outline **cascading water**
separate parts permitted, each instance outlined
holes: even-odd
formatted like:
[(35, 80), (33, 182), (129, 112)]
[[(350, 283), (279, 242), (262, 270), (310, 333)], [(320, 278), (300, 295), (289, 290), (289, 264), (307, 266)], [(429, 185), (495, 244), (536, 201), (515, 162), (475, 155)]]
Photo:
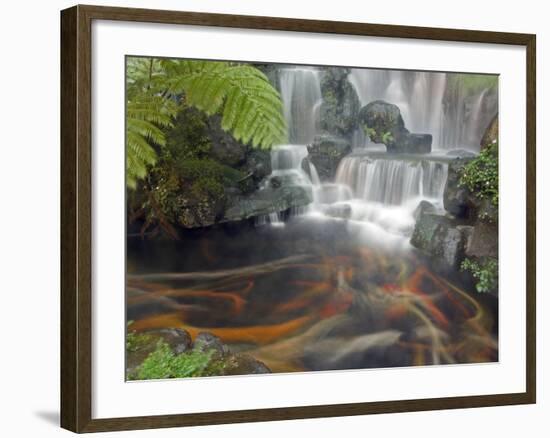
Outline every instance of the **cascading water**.
[[(384, 100), (395, 104), (399, 107), (406, 126), (412, 132), (430, 133), (433, 137), (433, 149), (457, 149), (462, 148), (479, 151), (479, 140), (484, 130), (499, 108), (496, 89), (484, 89), (475, 94), (466, 86), (456, 79), (456, 74), (450, 73), (363, 69), (351, 69), (348, 79), (356, 91), (362, 106), (375, 100)], [(354, 141), (354, 146), (373, 146), (360, 129), (356, 131)]]
[[(321, 182), (315, 167), (308, 157), (307, 146), (319, 132), (319, 112), (322, 103), (321, 82), (324, 68), (284, 66), (278, 70), (279, 85), (288, 127), (290, 144), (275, 147), (272, 151), (272, 178), (277, 177), (279, 184), (306, 186), (313, 194), (313, 204), (297, 213), (323, 219), (348, 219), (351, 226), (359, 227), (366, 234), (377, 237), (376, 241), (392, 241), (401, 247), (406, 247), (414, 226), (414, 211), (421, 200), (427, 200), (442, 209), (442, 200), (447, 174), (448, 150), (457, 149), (479, 150), (479, 141), (484, 129), (499, 108), (495, 89), (486, 88), (474, 93), (451, 73), (406, 71), (351, 68), (347, 78), (357, 94), (361, 107), (375, 100), (384, 100), (399, 106), (406, 127), (412, 132), (429, 133), (433, 138), (433, 153), (416, 157), (385, 154), (385, 147), (371, 143), (360, 128), (356, 130), (352, 143), (356, 150), (340, 161), (334, 180)], [(282, 218), (273, 214), (263, 221), (280, 225)]]
[(284, 107), (284, 113), (287, 123), (289, 135), (289, 141), (293, 144), (307, 144), (312, 142), (317, 131), (319, 108), (322, 101), (320, 83), (320, 71), (314, 68), (300, 67), (286, 67), (279, 70), (279, 85)]
[(367, 201), (378, 202), (390, 205), (401, 205), (408, 201), (418, 198), (440, 199), (442, 197), (447, 175), (447, 163), (430, 160), (417, 160), (411, 161), (400, 159), (374, 158), (367, 156), (348, 156), (343, 159), (338, 168), (335, 182), (347, 185), (352, 188), (357, 198)]

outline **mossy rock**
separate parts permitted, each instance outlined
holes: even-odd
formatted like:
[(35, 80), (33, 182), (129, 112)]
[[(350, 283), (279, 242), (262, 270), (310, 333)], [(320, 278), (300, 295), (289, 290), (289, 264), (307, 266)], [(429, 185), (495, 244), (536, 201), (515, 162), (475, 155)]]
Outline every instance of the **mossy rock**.
[[(341, 160), (352, 151), (351, 142), (345, 138), (328, 135), (317, 135), (314, 139), (311, 145), (308, 146), (308, 161), (314, 165), (321, 181), (332, 181), (335, 177), (338, 166)], [(302, 163), (302, 167), (309, 175), (309, 163), (306, 161)]]
[(344, 138), (351, 139), (357, 126), (357, 119), (360, 107), (359, 99), (355, 90), (348, 79), (350, 69), (338, 67), (329, 67), (324, 70), (321, 79), (320, 87), (323, 100), (320, 109), (320, 127), (325, 133)]
[(359, 111), (359, 123), (372, 142), (385, 145), (388, 152), (395, 153), (406, 153), (423, 154), (431, 152), (432, 138), (431, 134), (415, 133), (410, 133), (406, 127), (399, 108), (397, 105), (380, 100), (369, 103)]

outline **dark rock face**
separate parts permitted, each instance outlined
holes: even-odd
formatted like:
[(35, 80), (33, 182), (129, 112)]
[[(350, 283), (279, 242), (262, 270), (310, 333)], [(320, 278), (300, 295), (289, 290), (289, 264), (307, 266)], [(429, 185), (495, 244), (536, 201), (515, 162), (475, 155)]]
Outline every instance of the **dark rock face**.
[(195, 228), (209, 226), (213, 225), (223, 217), (226, 199), (224, 193), (217, 196), (210, 196), (206, 197), (201, 195), (197, 196), (191, 195), (182, 198), (177, 217), (179, 225), (185, 228)]
[(251, 374), (264, 374), (271, 373), (271, 370), (262, 362), (253, 358), (252, 356), (245, 354), (241, 354), (233, 356), (232, 366), (228, 374), (236, 375)]
[(259, 182), (270, 174), (272, 170), (271, 167), (271, 156), (269, 152), (264, 150), (249, 150), (246, 155), (246, 159), (245, 163), (242, 167), (242, 170), (248, 174), (252, 174), (251, 175), (253, 179), (257, 184)]
[(460, 186), (460, 180), (465, 165), (472, 160), (470, 158), (457, 158), (449, 163), (448, 168), (448, 175), (444, 193), (444, 208), (453, 215), (460, 218), (468, 218), (473, 216), (476, 203), (478, 202), (474, 195), (465, 187)]
[(359, 99), (355, 90), (347, 78), (351, 69), (339, 68), (327, 68), (324, 72), (321, 79), (321, 92), (323, 100), (320, 109), (320, 128), (326, 133), (351, 140), (354, 131), (357, 125), (357, 118), (360, 107)]
[(283, 184), (283, 182), (281, 178), (277, 176), (274, 176), (269, 179), (269, 183), (270, 187), (275, 189), (280, 188)]
[(381, 100), (377, 100), (368, 104), (361, 109), (358, 116), (360, 125), (372, 141), (376, 143), (385, 144), (388, 152), (397, 153), (427, 153), (431, 152), (432, 138), (431, 134), (411, 134), (406, 128), (398, 106)]
[(411, 133), (403, 137), (400, 145), (397, 146), (397, 150), (401, 152), (416, 153), (426, 154), (431, 152), (432, 138), (432, 134), (417, 134)]
[(479, 221), (472, 229), (472, 233), (467, 240), (465, 250), (465, 254), (467, 257), (471, 257), (479, 259), (486, 257), (498, 258), (498, 226), (494, 223), (487, 223)]
[(159, 338), (161, 338), (170, 346), (174, 353), (179, 354), (184, 352), (191, 348), (192, 342), (191, 337), (187, 331), (176, 328), (171, 329), (161, 329), (154, 331), (158, 334)]
[(267, 215), (276, 212), (283, 212), (292, 208), (305, 206), (309, 204), (314, 200), (311, 191), (304, 187), (298, 186), (282, 186), (278, 188), (269, 187), (255, 192), (248, 196), (237, 198), (233, 204), (225, 212), (222, 222), (227, 221), (239, 221), (254, 217)]
[(316, 168), (321, 181), (327, 181), (332, 180), (335, 176), (338, 165), (343, 157), (350, 153), (352, 149), (351, 144), (348, 140), (327, 135), (316, 136), (312, 144), (308, 146), (309, 160)]
[(481, 150), (488, 145), (494, 143), (498, 141), (499, 124), (498, 117), (498, 112), (491, 121), (488, 126), (481, 140), (480, 144)]
[[(416, 225), (411, 240), (411, 244), (426, 253), (440, 270), (450, 267), (456, 269), (462, 269), (462, 263), (467, 259), (483, 266), (490, 266), (487, 261), (498, 261), (498, 207), (490, 198), (481, 198), (478, 193), (474, 193), (460, 183), (465, 167), (475, 158), (465, 155), (461, 158), (457, 158), (450, 162), (448, 168), (448, 177), (444, 192), (444, 207), (447, 212), (445, 216), (436, 213), (428, 203), (421, 202), (415, 212)], [(475, 284), (477, 280), (472, 276), (472, 272), (467, 269), (464, 275), (470, 278)], [(493, 293), (498, 293), (498, 287), (489, 291)]]
[(210, 157), (228, 166), (237, 167), (241, 165), (245, 162), (248, 150), (248, 147), (237, 140), (228, 132), (224, 131), (221, 127), (221, 115), (212, 115), (208, 121), (208, 132), (211, 142), (211, 147), (209, 153)]
[(414, 216), (415, 220), (419, 220), (424, 214), (429, 213), (435, 213), (436, 209), (434, 205), (428, 201), (424, 200), (422, 200), (416, 208), (413, 213), (413, 218)]
[(193, 349), (198, 350), (204, 352), (211, 350), (213, 350), (221, 354), (226, 354), (229, 350), (222, 342), (219, 338), (210, 333), (206, 332), (200, 332), (196, 337), (193, 345)]
[(417, 220), (413, 234), (411, 238), (411, 244), (432, 256), (435, 260), (439, 259), (445, 263), (445, 265), (458, 269), (464, 257), (464, 250), (466, 238), (468, 230), (460, 226), (453, 220), (443, 215), (432, 213), (425, 213)]

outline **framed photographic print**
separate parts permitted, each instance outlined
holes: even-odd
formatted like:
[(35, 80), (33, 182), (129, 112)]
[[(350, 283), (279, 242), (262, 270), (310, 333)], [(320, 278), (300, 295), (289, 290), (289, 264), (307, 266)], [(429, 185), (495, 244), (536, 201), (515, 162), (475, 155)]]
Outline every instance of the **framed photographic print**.
[(77, 432), (135, 429), (535, 403), (535, 35), (524, 34), (86, 6), (76, 6), (61, 12), (62, 225), (61, 426)]

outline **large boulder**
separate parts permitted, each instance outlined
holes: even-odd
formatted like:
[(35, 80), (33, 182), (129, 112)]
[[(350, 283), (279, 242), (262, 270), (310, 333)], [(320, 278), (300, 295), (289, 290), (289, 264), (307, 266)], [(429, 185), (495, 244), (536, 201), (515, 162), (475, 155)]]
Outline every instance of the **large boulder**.
[(465, 248), (465, 256), (478, 259), (486, 257), (498, 258), (498, 224), (479, 221), (472, 227), (472, 232), (467, 237)]
[(460, 182), (464, 167), (473, 159), (471, 158), (457, 158), (448, 163), (448, 171), (446, 184), (445, 186), (443, 199), (444, 203), (444, 207), (448, 212), (457, 217), (467, 219), (474, 219), (476, 207), (479, 201), (468, 189), (460, 184)]
[(308, 159), (315, 167), (321, 181), (329, 181), (334, 179), (339, 164), (342, 158), (349, 154), (352, 150), (351, 144), (349, 140), (328, 135), (319, 135), (314, 138), (313, 143), (308, 146)]
[(165, 329), (157, 329), (139, 333), (129, 333), (127, 338), (126, 359), (127, 374), (132, 374), (136, 369), (150, 353), (154, 351), (159, 341), (165, 342), (174, 354), (181, 354), (190, 350), (192, 345), (192, 340), (190, 334), (185, 330), (174, 328), (167, 328)]
[(414, 216), (415, 220), (419, 220), (424, 214), (429, 213), (436, 213), (436, 207), (430, 202), (426, 200), (422, 200), (415, 209), (413, 213), (413, 218)]
[(269, 186), (246, 196), (236, 197), (232, 205), (229, 206), (225, 212), (222, 222), (239, 221), (254, 217), (265, 216), (273, 213), (284, 212), (292, 208), (296, 208), (305, 206), (309, 204), (314, 200), (310, 189), (306, 187), (298, 186), (283, 186), (278, 187)]
[(411, 244), (425, 253), (429, 256), (442, 267), (450, 267), (458, 270), (461, 262), (464, 258), (466, 239), (470, 231), (469, 227), (460, 225), (454, 220), (444, 215), (436, 213), (423, 213), (416, 222), (414, 230), (411, 239)]
[(271, 165), (271, 156), (269, 151), (258, 149), (254, 149), (249, 151), (246, 155), (246, 160), (244, 164), (241, 168), (242, 171), (251, 176), (253, 180), (257, 183), (264, 179), (266, 177), (271, 174), (272, 170)]
[(411, 134), (405, 126), (400, 110), (398, 106), (381, 100), (371, 102), (361, 109), (358, 116), (360, 125), (372, 142), (386, 145), (387, 151), (394, 153), (427, 153), (431, 152), (432, 138), (431, 134)]
[(359, 99), (354, 88), (348, 80), (349, 69), (337, 67), (329, 67), (324, 70), (320, 83), (322, 98), (322, 103), (320, 109), (320, 128), (326, 133), (351, 140), (357, 125), (357, 118), (360, 107)]

